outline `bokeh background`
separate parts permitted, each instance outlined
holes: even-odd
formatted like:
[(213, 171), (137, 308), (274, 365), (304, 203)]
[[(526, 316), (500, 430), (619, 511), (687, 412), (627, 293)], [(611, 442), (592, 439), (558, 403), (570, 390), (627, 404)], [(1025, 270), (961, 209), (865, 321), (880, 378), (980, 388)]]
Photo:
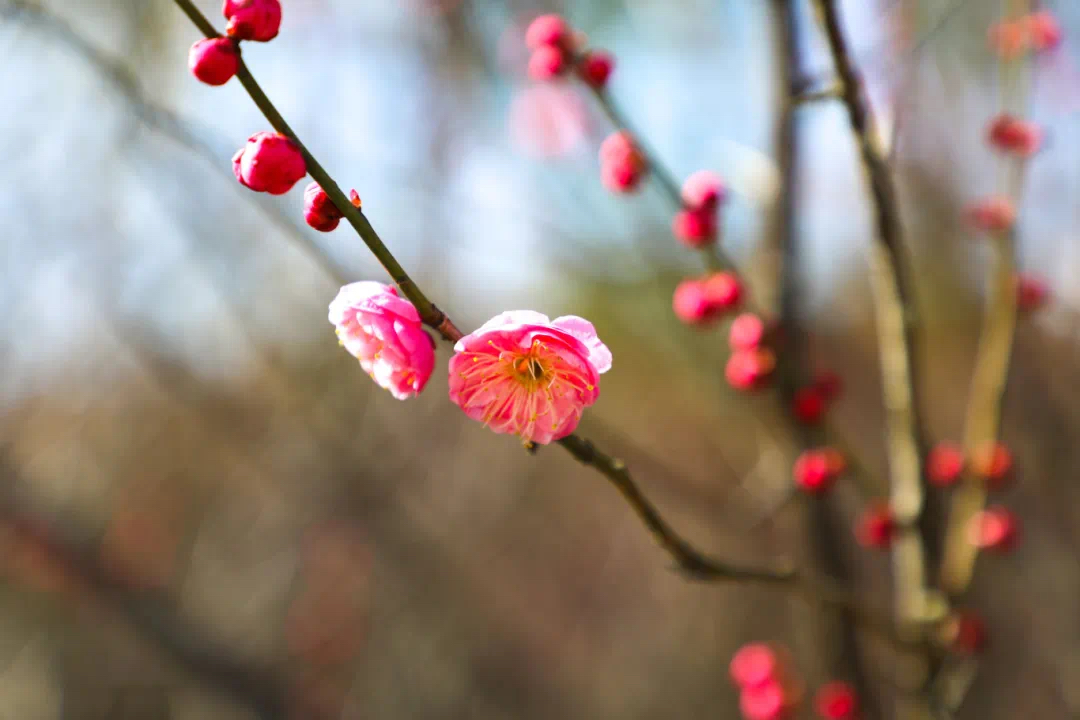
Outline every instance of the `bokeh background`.
[[(4, 522), (0, 550), (0, 718), (248, 718), (286, 698), (291, 718), (737, 718), (737, 697), (726, 676), (730, 654), (751, 639), (785, 643), (809, 689), (831, 677), (861, 676), (871, 717), (891, 717), (896, 652), (878, 639), (775, 589), (685, 582), (604, 480), (554, 447), (531, 455), (467, 419), (448, 401), (441, 371), (420, 398), (402, 404), (374, 386), (337, 344), (325, 312), (341, 278), (386, 279), (348, 227), (322, 236), (301, 223), (302, 186), (277, 199), (238, 187), (228, 159), (264, 122), (236, 81), (215, 90), (187, 74), (186, 52), (198, 33), (168, 0), (0, 0), (0, 178), (0, 418)], [(521, 0), (287, 0), (280, 38), (244, 51), (253, 74), (339, 184), (358, 189), (373, 225), (433, 299), (467, 331), (505, 308), (588, 316), (615, 354), (600, 401), (583, 419), (582, 433), (626, 460), (652, 499), (683, 533), (714, 554), (750, 565), (797, 553), (847, 581), (867, 602), (889, 602), (890, 563), (851, 542), (857, 495), (843, 486), (820, 508), (786, 500), (789, 462), (772, 394), (747, 399), (724, 385), (725, 338), (681, 327), (669, 310), (672, 287), (701, 263), (671, 240), (669, 200), (652, 185), (630, 198), (609, 196), (599, 184), (595, 150), (610, 128), (590, 97), (574, 84), (537, 86), (525, 77), (524, 25), (539, 12), (559, 11), (618, 59), (610, 90), (649, 144), (678, 177), (709, 167), (730, 181), (723, 241), (767, 305), (777, 300), (777, 151), (782, 50), (778, 4), (759, 0), (613, 0), (540, 4)], [(980, 559), (967, 603), (987, 617), (992, 641), (958, 718), (1080, 717), (1080, 496), (1077, 489), (1078, 371), (1080, 132), (1080, 5), (1044, 2), (1063, 21), (1065, 44), (1033, 64), (1026, 113), (1049, 129), (1049, 147), (1028, 168), (1020, 215), (1019, 265), (1047, 279), (1054, 300), (1019, 325), (1003, 432), (1017, 456), (1021, 479), (1005, 498), (1024, 521), (1024, 545), (1007, 558)], [(996, 160), (984, 143), (984, 124), (999, 105), (998, 69), (985, 35), (1001, 8), (989, 0), (846, 0), (845, 23), (884, 132), (891, 136), (920, 313), (919, 392), (931, 438), (959, 439), (979, 324), (988, 250), (960, 222), (965, 204), (996, 189)], [(798, 109), (797, 252), (805, 369), (836, 369), (846, 385), (832, 418), (867, 466), (884, 476), (881, 393), (865, 253), (873, 238), (861, 171), (843, 107), (827, 100)], [(812, 75), (827, 84), (832, 69), (807, 5), (803, 24)], [(220, 28), (219, 2), (197, 3)], [(229, 657), (260, 673), (236, 673)]]

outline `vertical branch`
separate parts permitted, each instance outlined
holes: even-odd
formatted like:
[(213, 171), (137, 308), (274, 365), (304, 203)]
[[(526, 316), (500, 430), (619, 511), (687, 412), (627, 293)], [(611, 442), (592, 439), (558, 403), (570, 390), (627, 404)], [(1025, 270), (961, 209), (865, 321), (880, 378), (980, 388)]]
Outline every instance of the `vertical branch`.
[[(781, 175), (778, 226), (780, 261), (779, 318), (785, 349), (778, 359), (778, 389), (786, 406), (791, 407), (796, 393), (803, 379), (800, 375), (804, 335), (798, 317), (801, 292), (798, 269), (798, 207), (800, 160), (798, 117), (807, 100), (815, 97), (806, 51), (804, 11), (807, 7), (803, 0), (781, 0), (776, 6), (782, 28), (782, 90), (777, 157)], [(809, 552), (822, 570), (840, 582), (849, 584), (851, 573), (837, 543), (847, 529), (839, 527), (825, 498), (808, 498)], [(863, 709), (871, 718), (880, 714), (875, 706), (860, 659), (855, 619), (850, 612), (841, 610), (826, 621), (836, 629), (827, 633), (837, 646), (840, 675), (849, 678), (863, 702)], [(804, 448), (825, 444), (820, 429), (801, 426), (798, 432), (800, 442)]]
[[(993, 236), (983, 328), (978, 344), (964, 426), (964, 448), (968, 457), (997, 439), (1000, 431), (1000, 416), (1011, 356), (1016, 320), (1015, 229)], [(966, 529), (971, 519), (986, 503), (985, 483), (969, 471), (954, 496), (949, 517), (940, 581), (943, 590), (954, 595), (962, 593), (971, 581), (978, 549), (967, 538)], [(1026, 94), (1025, 60), (1021, 58), (1001, 61), (1000, 76), (1003, 111), (1016, 111), (1023, 105)], [(1024, 160), (1006, 158), (1001, 160), (1001, 187), (1015, 204), (1019, 203), (1024, 177)], [(1003, 0), (1006, 17), (1016, 18), (1031, 10), (1032, 0)]]
[[(896, 619), (902, 632), (924, 620), (928, 614), (925, 555), (919, 524), (924, 502), (921, 458), (924, 445), (917, 407), (913, 367), (914, 343), (912, 329), (915, 307), (907, 277), (898, 202), (885, 151), (875, 127), (841, 24), (837, 0), (821, 0), (822, 18), (835, 68), (843, 87), (842, 98), (869, 179), (877, 237), (870, 249), (870, 280), (874, 299), (886, 417), (886, 441), (890, 478), (890, 503), (898, 525), (898, 533), (893, 545), (894, 590)], [(920, 698), (899, 706), (903, 716), (924, 717), (929, 716), (929, 708)]]

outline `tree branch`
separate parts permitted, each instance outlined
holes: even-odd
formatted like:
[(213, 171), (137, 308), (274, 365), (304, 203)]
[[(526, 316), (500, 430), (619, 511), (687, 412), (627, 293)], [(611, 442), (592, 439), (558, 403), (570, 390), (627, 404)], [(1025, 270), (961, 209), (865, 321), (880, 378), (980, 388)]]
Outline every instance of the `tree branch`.
[[(787, 406), (792, 406), (796, 392), (806, 380), (802, 364), (804, 333), (798, 319), (801, 294), (798, 270), (799, 239), (798, 224), (798, 187), (800, 152), (798, 116), (813, 82), (808, 69), (810, 65), (806, 52), (806, 32), (802, 10), (807, 9), (803, 0), (780, 0), (776, 4), (781, 27), (783, 98), (781, 102), (778, 147), (778, 162), (781, 174), (778, 238), (780, 265), (779, 315), (785, 350), (778, 359), (779, 391)], [(834, 667), (825, 668), (826, 673), (850, 677), (867, 715), (873, 717), (880, 714), (869, 687), (858, 647), (858, 627), (851, 612), (842, 609), (829, 628), (826, 642), (833, 646), (821, 652), (823, 657), (835, 658)], [(845, 522), (839, 528), (827, 498), (812, 497), (807, 502), (809, 533), (808, 551), (823, 570), (840, 582), (850, 584), (851, 572), (840, 546), (840, 538), (850, 537), (850, 530)], [(804, 448), (826, 444), (820, 428), (801, 426), (799, 434)]]
[[(819, 0), (824, 27), (835, 69), (843, 85), (842, 97), (869, 181), (878, 240), (870, 247), (870, 276), (876, 315), (886, 418), (886, 442), (890, 475), (890, 505), (900, 528), (893, 544), (894, 594), (898, 624), (902, 627), (920, 625), (928, 619), (929, 605), (926, 583), (926, 558), (919, 523), (924, 504), (922, 466), (924, 443), (918, 411), (913, 363), (915, 307), (906, 272), (899, 208), (889, 166), (841, 25), (837, 0)], [(900, 707), (901, 712), (912, 717), (928, 717), (930, 713), (928, 698), (918, 697)]]
[[(992, 239), (993, 252), (988, 276), (989, 286), (985, 302), (984, 323), (979, 339), (964, 425), (964, 449), (969, 458), (999, 437), (1002, 403), (1007, 381), (1017, 315), (1016, 298), (1015, 229), (995, 235)], [(954, 595), (960, 595), (970, 584), (978, 549), (967, 538), (967, 527), (971, 519), (986, 503), (986, 483), (969, 469), (952, 499), (940, 580), (943, 590)], [(1003, 111), (1019, 111), (1026, 98), (1025, 59), (1001, 60), (1000, 73)], [(1019, 205), (1024, 178), (1025, 160), (1005, 158), (1001, 162), (1001, 185), (1014, 204)], [(1032, 10), (1032, 0), (1009, 0), (1010, 15), (1016, 18)]]

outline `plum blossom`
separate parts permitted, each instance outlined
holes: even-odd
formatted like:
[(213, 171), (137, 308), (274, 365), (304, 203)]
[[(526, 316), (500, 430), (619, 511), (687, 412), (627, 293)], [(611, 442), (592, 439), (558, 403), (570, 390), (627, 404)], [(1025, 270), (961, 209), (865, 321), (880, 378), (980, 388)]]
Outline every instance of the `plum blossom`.
[(458, 341), (449, 368), (449, 397), (471, 418), (482, 422), (497, 433), (518, 435), (526, 442), (546, 444), (570, 435), (578, 425), (584, 408), (593, 405), (599, 396), (599, 375), (611, 369), (612, 353), (598, 338), (594, 326), (580, 317), (566, 316), (552, 320), (540, 313), (525, 310), (505, 312), (491, 319), (477, 330)]
[(390, 391), (395, 398), (404, 400), (419, 394), (426, 384), (434, 368), (434, 342), (424, 330), (417, 310), (409, 301), (398, 296), (396, 288), (373, 281), (362, 281), (343, 286), (329, 308), (329, 320), (335, 327), (341, 345), (351, 354), (358, 358), (361, 366), (379, 386)]

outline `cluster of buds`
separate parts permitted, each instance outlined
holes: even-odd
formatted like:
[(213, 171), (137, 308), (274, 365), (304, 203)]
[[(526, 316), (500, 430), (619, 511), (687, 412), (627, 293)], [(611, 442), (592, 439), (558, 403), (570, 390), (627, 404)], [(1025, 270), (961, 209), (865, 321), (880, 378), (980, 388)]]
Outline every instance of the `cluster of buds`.
[[(992, 442), (982, 446), (967, 458), (962, 449), (952, 443), (938, 443), (927, 456), (926, 475), (929, 482), (939, 487), (953, 486), (961, 477), (966, 468), (972, 476), (984, 482), (988, 490), (1002, 489), (1012, 477), (1013, 461), (1011, 452), (1002, 443)], [(969, 542), (981, 549), (1004, 552), (1012, 549), (1017, 544), (1019, 532), (1019, 522), (1014, 513), (1005, 507), (995, 506), (976, 513), (971, 519), (967, 528)]]
[(736, 389), (746, 391), (754, 391), (766, 387), (776, 365), (776, 356), (769, 344), (775, 334), (774, 328), (768, 327), (762, 318), (752, 313), (743, 313), (736, 317), (729, 328), (729, 344), (732, 351), (725, 368), (725, 376), (729, 384)]
[(602, 89), (606, 84), (614, 68), (614, 58), (604, 50), (589, 50), (584, 48), (585, 39), (583, 34), (574, 32), (570, 25), (560, 15), (548, 14), (535, 18), (526, 29), (525, 42), (531, 53), (528, 68), (529, 76), (536, 80), (549, 80), (566, 75), (573, 69), (584, 82), (594, 89)]
[(604, 140), (600, 147), (599, 154), (601, 181), (608, 190), (617, 193), (628, 193), (636, 190), (647, 173), (648, 166), (644, 152), (640, 149), (629, 131), (621, 130), (613, 133)]
[(268, 42), (277, 36), (280, 28), (282, 15), (280, 0), (224, 0), (222, 13), (227, 20), (227, 37), (205, 38), (194, 43), (189, 52), (189, 67), (193, 75), (202, 82), (214, 86), (224, 85), (238, 72), (240, 63), (239, 41)]
[(897, 522), (891, 507), (887, 502), (878, 501), (870, 504), (864, 509), (857, 519), (855, 527), (855, 536), (860, 545), (870, 548), (881, 549), (888, 549), (892, 544), (893, 539), (897, 531)]
[(926, 462), (926, 474), (930, 483), (939, 487), (949, 487), (957, 483), (965, 469), (971, 470), (972, 475), (984, 481), (989, 489), (996, 490), (1005, 486), (1011, 478), (1013, 466), (1012, 454), (1006, 446), (997, 442), (987, 443), (980, 447), (968, 458), (960, 447), (951, 443), (943, 442), (937, 444), (928, 454)]
[(713, 244), (718, 238), (718, 210), (726, 197), (726, 190), (720, 177), (711, 171), (703, 170), (690, 175), (683, 184), (681, 191), (682, 208), (675, 215), (672, 222), (672, 231), (677, 240), (684, 245), (691, 248), (700, 248)]
[[(208, 38), (195, 43), (189, 54), (189, 67), (196, 78), (210, 85), (223, 85), (237, 73), (240, 64), (239, 41), (267, 42), (277, 36), (281, 22), (281, 0), (224, 0), (223, 13), (227, 20), (227, 37)], [(275, 195), (285, 194), (307, 175), (307, 165), (302, 150), (295, 140), (281, 133), (264, 131), (253, 134), (232, 159), (235, 178), (246, 188)], [(304, 196), (304, 217), (309, 226), (322, 232), (330, 232), (338, 226), (343, 214), (319, 185), (313, 182), (306, 188)], [(357, 191), (351, 190), (351, 202), (358, 209), (361, 205)]]
[(734, 311), (740, 305), (744, 293), (742, 283), (736, 275), (728, 272), (717, 272), (702, 278), (693, 278), (685, 280), (676, 287), (673, 297), (673, 309), (677, 317), (685, 323), (695, 325), (707, 325)]
[(1062, 39), (1062, 30), (1056, 18), (1049, 11), (1041, 11), (1025, 15), (1017, 19), (998, 23), (991, 27), (988, 38), (992, 49), (1005, 59), (1014, 59), (1028, 52), (1043, 52), (1052, 50), (1060, 44)]
[(729, 668), (731, 678), (740, 691), (740, 713), (747, 720), (780, 720), (789, 716), (797, 705), (801, 694), (797, 679), (793, 676), (786, 652), (764, 643), (752, 643), (743, 646), (733, 656)]
[(820, 494), (829, 490), (837, 479), (846, 469), (846, 459), (837, 449), (826, 447), (815, 449), (806, 450), (796, 459), (793, 469), (793, 478), (797, 486), (805, 492), (813, 494)]

